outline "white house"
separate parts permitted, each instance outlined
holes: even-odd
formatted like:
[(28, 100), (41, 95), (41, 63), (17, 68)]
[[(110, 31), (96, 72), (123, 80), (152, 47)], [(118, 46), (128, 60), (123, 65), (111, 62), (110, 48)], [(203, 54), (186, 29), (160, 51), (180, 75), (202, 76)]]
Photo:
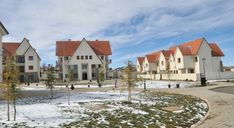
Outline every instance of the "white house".
[(136, 61), (137, 68), (136, 66), (137, 72), (142, 72), (143, 70), (143, 65), (144, 57), (137, 57), (137, 63)]
[(3, 70), (2, 63), (3, 63), (2, 59), (3, 55), (2, 57), (3, 54), (2, 45), (2, 38), (4, 35), (8, 35), (9, 33), (5, 27), (3, 25), (1, 21), (0, 22), (0, 82), (4, 81), (3, 80)]
[[(151, 71), (156, 71), (156, 75), (155, 78), (159, 78), (157, 74), (160, 74), (164, 73), (164, 79), (167, 79), (168, 73), (171, 74), (170, 79), (177, 79), (186, 80), (184, 79), (193, 80), (198, 80), (200, 79), (200, 75), (206, 76), (207, 79), (220, 79), (224, 78), (228, 76), (230, 77), (230, 75), (224, 74), (223, 71), (223, 66), (221, 58), (224, 54), (221, 49), (220, 49), (216, 43), (208, 43), (205, 38), (201, 38), (189, 42), (183, 43), (179, 45), (172, 47), (167, 50), (164, 50), (160, 51), (160, 55), (159, 58), (154, 57), (152, 61), (156, 62), (157, 67), (151, 67)], [(147, 54), (145, 58), (145, 61), (143, 62), (147, 62)], [(164, 71), (169, 70), (169, 73)], [(147, 64), (149, 63), (144, 63)]]
[(63, 80), (67, 80), (69, 74), (68, 69), (70, 69), (73, 80), (97, 80), (99, 74), (103, 71), (105, 78), (109, 75), (107, 75), (109, 69), (109, 65), (111, 61), (108, 56), (112, 54), (110, 45), (109, 41), (98, 41), (100, 40), (92, 41), (88, 41), (84, 38), (80, 41), (70, 41), (72, 40), (64, 41), (57, 41), (56, 44), (56, 55), (58, 58), (58, 65), (60, 70), (59, 75), (60, 79)]
[[(24, 38), (21, 42), (3, 42), (3, 64), (5, 64), (4, 62), (7, 56), (16, 55), (16, 63), (20, 71), (20, 81), (23, 82), (39, 82), (40, 72), (40, 62), (41, 60), (38, 54), (34, 48), (30, 44), (28, 39)], [(3, 66), (4, 68), (4, 65)]]

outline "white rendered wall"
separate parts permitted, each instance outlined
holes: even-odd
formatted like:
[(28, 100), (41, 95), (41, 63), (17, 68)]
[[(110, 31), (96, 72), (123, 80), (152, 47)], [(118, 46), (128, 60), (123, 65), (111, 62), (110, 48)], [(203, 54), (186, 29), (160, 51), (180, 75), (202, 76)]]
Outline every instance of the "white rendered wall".
[[(40, 59), (37, 54), (35, 50), (31, 47), (26, 51), (25, 56), (25, 72), (37, 72), (38, 74), (39, 77), (40, 75)], [(33, 56), (33, 60), (29, 60), (29, 56)], [(33, 66), (33, 70), (29, 70), (29, 66)]]

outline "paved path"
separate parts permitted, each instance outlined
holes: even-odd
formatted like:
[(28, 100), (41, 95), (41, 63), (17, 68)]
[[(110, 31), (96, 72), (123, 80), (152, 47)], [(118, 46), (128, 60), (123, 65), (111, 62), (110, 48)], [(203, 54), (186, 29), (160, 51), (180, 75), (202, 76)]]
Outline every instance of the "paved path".
[[(200, 128), (234, 128), (234, 83), (218, 83), (219, 85), (204, 87), (193, 88), (175, 89), (157, 89), (154, 91), (161, 91), (172, 92), (177, 93), (197, 96), (207, 100), (210, 106), (210, 112), (207, 118), (202, 124), (197, 127)], [(233, 86), (228, 88), (223, 88), (227, 86)], [(217, 87), (222, 87), (217, 89), (211, 89)], [(228, 93), (223, 93), (226, 92)]]

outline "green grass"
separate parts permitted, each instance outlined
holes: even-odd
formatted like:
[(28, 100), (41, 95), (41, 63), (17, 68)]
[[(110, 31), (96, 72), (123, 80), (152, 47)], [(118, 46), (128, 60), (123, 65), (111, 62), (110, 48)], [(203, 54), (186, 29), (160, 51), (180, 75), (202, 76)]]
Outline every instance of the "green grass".
[[(138, 96), (138, 98), (132, 100), (136, 101), (130, 104), (123, 101), (109, 101), (101, 102), (102, 103), (106, 105), (118, 106), (119, 107), (112, 110), (102, 110), (95, 112), (88, 110), (83, 113), (87, 116), (73, 122), (65, 124), (61, 124), (61, 127), (77, 127), (100, 128), (126, 128), (131, 127), (144, 128), (148, 127), (149, 128), (159, 128), (160, 126), (164, 126), (168, 128), (173, 128), (178, 126), (183, 128), (190, 127), (201, 119), (195, 116), (199, 114), (204, 117), (208, 109), (199, 104), (202, 103), (206, 103), (200, 99), (196, 97), (191, 96), (174, 94), (164, 93), (148, 93), (147, 95), (143, 94)], [(164, 107), (171, 107), (169, 106), (183, 107), (183, 112), (175, 113), (163, 110)], [(146, 114), (133, 113), (132, 109), (133, 110), (137, 110), (145, 112)], [(84, 104), (79, 104), (85, 107), (85, 102)], [(92, 102), (95, 104), (100, 102)], [(151, 104), (142, 103), (147, 102)]]

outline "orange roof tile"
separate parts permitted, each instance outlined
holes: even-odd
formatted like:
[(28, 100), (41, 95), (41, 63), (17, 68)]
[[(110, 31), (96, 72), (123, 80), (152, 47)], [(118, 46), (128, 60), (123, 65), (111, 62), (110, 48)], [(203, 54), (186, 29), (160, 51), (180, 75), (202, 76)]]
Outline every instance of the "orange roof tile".
[[(191, 53), (191, 55), (196, 55), (197, 54), (204, 39), (205, 38), (201, 38), (188, 42), (182, 44), (180, 45), (184, 46), (189, 47), (185, 49), (187, 50), (190, 49)], [(188, 51), (185, 52), (188, 53)]]
[(12, 55), (17, 49), (20, 45), (20, 42), (3, 42), (3, 45), (2, 46), (4, 50), (3, 53), (5, 55)]
[(224, 54), (221, 49), (220, 49), (216, 43), (211, 43), (209, 44), (212, 50), (213, 51), (211, 51), (213, 56), (224, 56)]
[(149, 53), (151, 54), (146, 55), (146, 57), (150, 64), (151, 63), (152, 63), (159, 59), (159, 58), (161, 51), (156, 51), (158, 52)]
[(144, 61), (144, 57), (137, 57), (137, 59), (140, 65), (142, 65), (143, 61)]
[(164, 56), (167, 57), (169, 57), (172, 53), (173, 55), (173, 51), (171, 50), (163, 50), (161, 51)]
[[(79, 46), (81, 42), (82, 41), (57, 41), (56, 44), (56, 56), (72, 56), (76, 50)], [(87, 41), (90, 46), (94, 51), (97, 55), (111, 55), (112, 53), (111, 48), (109, 42), (110, 41)]]

